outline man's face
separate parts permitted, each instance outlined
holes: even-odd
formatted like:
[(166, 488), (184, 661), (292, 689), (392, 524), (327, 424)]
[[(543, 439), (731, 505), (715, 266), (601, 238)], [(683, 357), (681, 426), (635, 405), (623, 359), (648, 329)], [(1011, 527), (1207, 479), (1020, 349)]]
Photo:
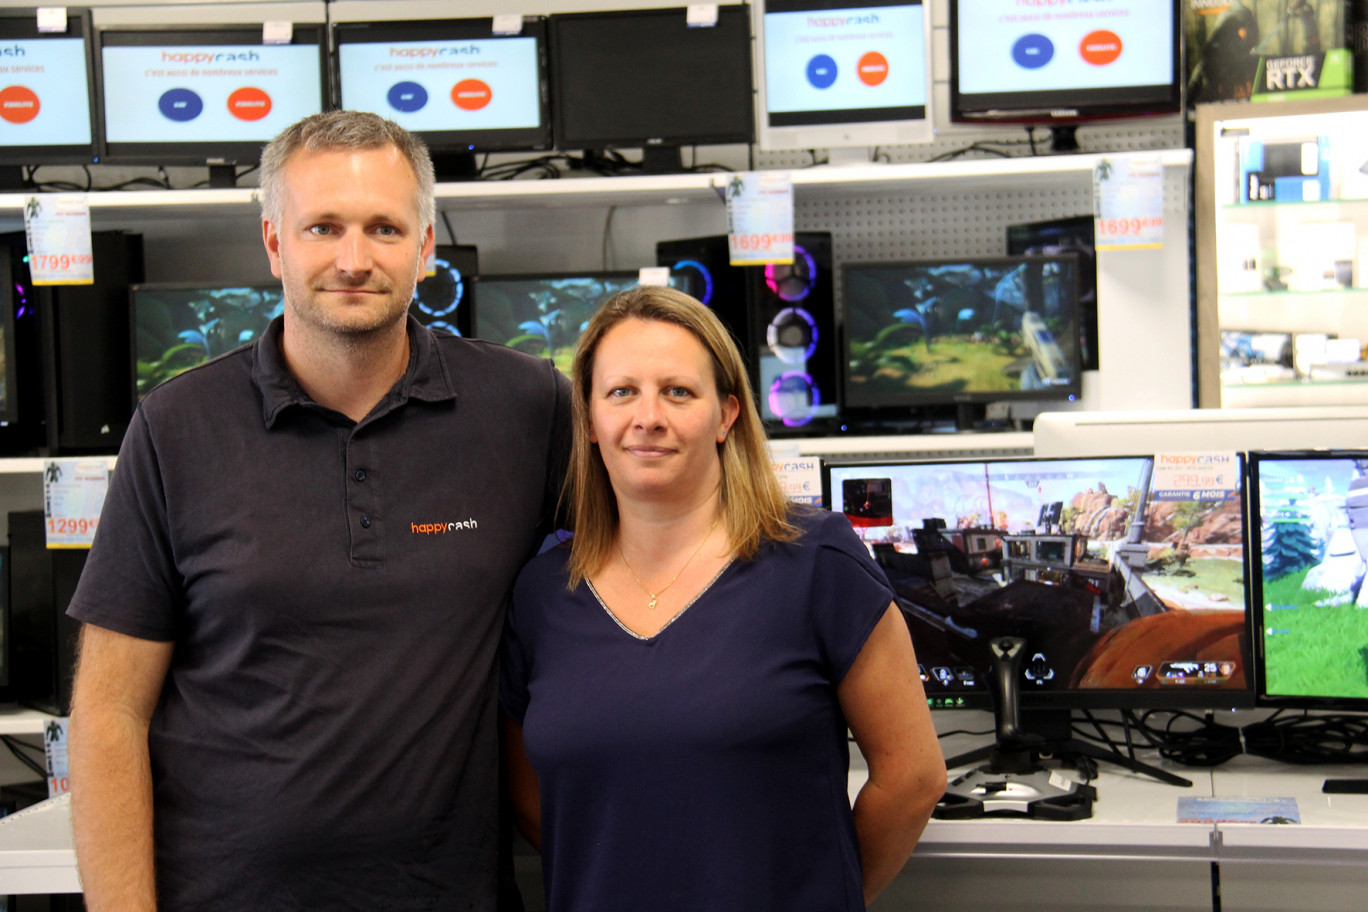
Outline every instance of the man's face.
[(263, 221), (263, 235), (273, 274), (283, 281), (287, 329), (361, 338), (393, 327), (404, 315), (434, 241), (433, 229), (420, 227), (416, 176), (397, 148), (389, 147), (361, 150), (298, 151), (288, 160), (282, 175), (280, 224)]

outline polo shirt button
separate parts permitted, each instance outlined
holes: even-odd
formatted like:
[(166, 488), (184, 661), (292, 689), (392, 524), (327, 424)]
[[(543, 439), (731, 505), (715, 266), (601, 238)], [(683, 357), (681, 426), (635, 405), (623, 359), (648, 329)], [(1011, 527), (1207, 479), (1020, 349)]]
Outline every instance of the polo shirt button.
[(367, 516), (360, 517), (360, 524), (362, 528), (367, 529), (371, 527), (372, 523), (371, 519)]
[(360, 483), (365, 481), (367, 477), (367, 472), (363, 469), (356, 469), (353, 475), (356, 482)]

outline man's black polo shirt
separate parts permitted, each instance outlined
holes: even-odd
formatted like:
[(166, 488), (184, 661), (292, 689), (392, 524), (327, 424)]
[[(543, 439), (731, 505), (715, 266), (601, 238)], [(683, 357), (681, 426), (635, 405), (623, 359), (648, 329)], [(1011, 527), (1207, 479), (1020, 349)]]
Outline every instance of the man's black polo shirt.
[(568, 382), (547, 362), (497, 345), (432, 333), (410, 319), (410, 369), (385, 399), (359, 424), (313, 403), (283, 368), (278, 319), (260, 341), (166, 382), (144, 398), (125, 437), (92, 552), (68, 613), (82, 621), (177, 647), (151, 732), (159, 893), (164, 909), (481, 909), (494, 907), (497, 814), (495, 654), (511, 582), (546, 532), (560, 481), (569, 422)]

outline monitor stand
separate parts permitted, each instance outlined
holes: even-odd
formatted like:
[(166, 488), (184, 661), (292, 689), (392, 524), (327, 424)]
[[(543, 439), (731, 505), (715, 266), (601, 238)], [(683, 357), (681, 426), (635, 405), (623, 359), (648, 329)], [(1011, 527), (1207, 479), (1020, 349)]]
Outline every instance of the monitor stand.
[(24, 168), (21, 164), (12, 166), (0, 166), (0, 192), (7, 191), (20, 191), (27, 189), (24, 174)]
[(1077, 153), (1081, 150), (1076, 136), (1077, 127), (1069, 125), (1050, 126), (1051, 134), (1051, 150), (1053, 154), (1068, 154)]
[(641, 164), (643, 174), (675, 174), (684, 172), (681, 146), (643, 146)]
[(475, 153), (467, 151), (431, 153), (431, 157), (434, 165), (435, 179), (439, 182), (458, 182), (476, 180), (480, 176)]
[(236, 164), (212, 164), (207, 167), (209, 172), (208, 187), (218, 189), (236, 187), (237, 183)]
[(1192, 782), (1161, 769), (1067, 736), (1068, 728), (1067, 711), (1062, 711), (1062, 737), (1050, 738), (1022, 729), (1019, 699), (1020, 666), (1026, 641), (1015, 637), (994, 638), (989, 645), (994, 659), (991, 680), (995, 722), (995, 743), (948, 759), (947, 769), (988, 760), (987, 765), (976, 768), (952, 780), (934, 813), (939, 818), (964, 819), (1003, 813), (1055, 820), (1075, 820), (1090, 817), (1096, 792), (1092, 786), (1076, 783), (1057, 771), (1045, 769), (1040, 762), (1041, 756), (1081, 755), (1115, 764), (1176, 786), (1190, 787)]

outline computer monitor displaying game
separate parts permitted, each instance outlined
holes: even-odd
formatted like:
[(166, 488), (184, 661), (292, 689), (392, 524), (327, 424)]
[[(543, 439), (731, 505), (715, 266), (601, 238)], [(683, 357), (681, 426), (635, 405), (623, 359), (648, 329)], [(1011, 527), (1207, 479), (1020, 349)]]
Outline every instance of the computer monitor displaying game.
[(0, 8), (0, 15), (0, 117), (0, 165), (87, 164), (100, 160), (96, 97), (94, 90), (91, 16), (87, 9), (66, 8), (66, 31), (50, 32), (38, 30), (36, 8)]
[(844, 405), (847, 410), (864, 410), (872, 414), (895, 414), (909, 407), (1016, 400), (1058, 400), (1075, 398), (1080, 393), (1078, 263), (1076, 256), (1041, 256), (1033, 257), (991, 257), (881, 263), (852, 263), (844, 265)]
[(1232, 708), (1254, 704), (1244, 580), (1243, 465), (1234, 452), (1124, 457), (936, 462), (894, 461), (824, 466), (824, 492), (829, 509), (844, 514), (885, 571), (911, 629), (929, 702), (936, 708), (986, 708), (989, 704), (990, 640), (1011, 635), (1027, 641), (1019, 684), (1022, 708), (1042, 711), (1081, 708)]
[(518, 34), (495, 34), (492, 19), (362, 22), (337, 22), (332, 27), (335, 50), (334, 102), (338, 108), (376, 112), (419, 135), (428, 144), (438, 166), (439, 177), (459, 177), (445, 166), (470, 153), (549, 149), (552, 143), (548, 94), (544, 18), (525, 16)]
[(303, 116), (323, 111), (326, 100), (326, 31), (321, 24), (294, 24), (289, 44), (264, 44), (262, 25), (108, 27), (99, 30), (97, 40), (106, 155), (110, 162), (170, 165), (256, 165), (263, 145)]
[(928, 142), (934, 137), (931, 110), (931, 4), (915, 0), (759, 0), (754, 3), (756, 78), (756, 139), (762, 149), (838, 148)]
[(655, 171), (681, 171), (680, 147), (693, 145), (752, 142), (753, 118), (750, 23), (748, 6), (734, 4), (718, 6), (715, 25), (691, 27), (685, 7), (551, 15), (550, 22), (555, 142), (560, 150), (643, 149), (645, 169)]
[(1074, 255), (1078, 257), (1079, 344), (1082, 370), (1099, 370), (1099, 347), (1097, 305), (1097, 273), (1094, 218), (1090, 214), (1011, 225), (1007, 229), (1006, 252), (1010, 255)]
[(1331, 449), (1292, 451), (1256, 451), (1249, 453), (1251, 590), (1255, 625), (1260, 703), (1280, 706), (1368, 711), (1368, 586), (1364, 585), (1368, 561), (1368, 450)]
[(478, 275), (474, 283), (475, 337), (553, 359), (560, 370), (569, 375), (579, 337), (593, 315), (608, 298), (639, 285), (639, 272), (634, 271), (542, 274)]
[(135, 365), (135, 400), (141, 400), (151, 389), (174, 376), (258, 338), (273, 318), (283, 312), (284, 300), (280, 285), (222, 285), (199, 283), (136, 284), (130, 288), (133, 353)]
[[(950, 73), (950, 119), (957, 123), (1068, 126), (1094, 121), (1177, 113), (1181, 110), (1181, 43), (1183, 31), (1179, 0), (1111, 0), (1082, 4), (1006, 4), (998, 0), (949, 0)], [(1059, 132), (1055, 151), (1070, 151), (1071, 132)]]

